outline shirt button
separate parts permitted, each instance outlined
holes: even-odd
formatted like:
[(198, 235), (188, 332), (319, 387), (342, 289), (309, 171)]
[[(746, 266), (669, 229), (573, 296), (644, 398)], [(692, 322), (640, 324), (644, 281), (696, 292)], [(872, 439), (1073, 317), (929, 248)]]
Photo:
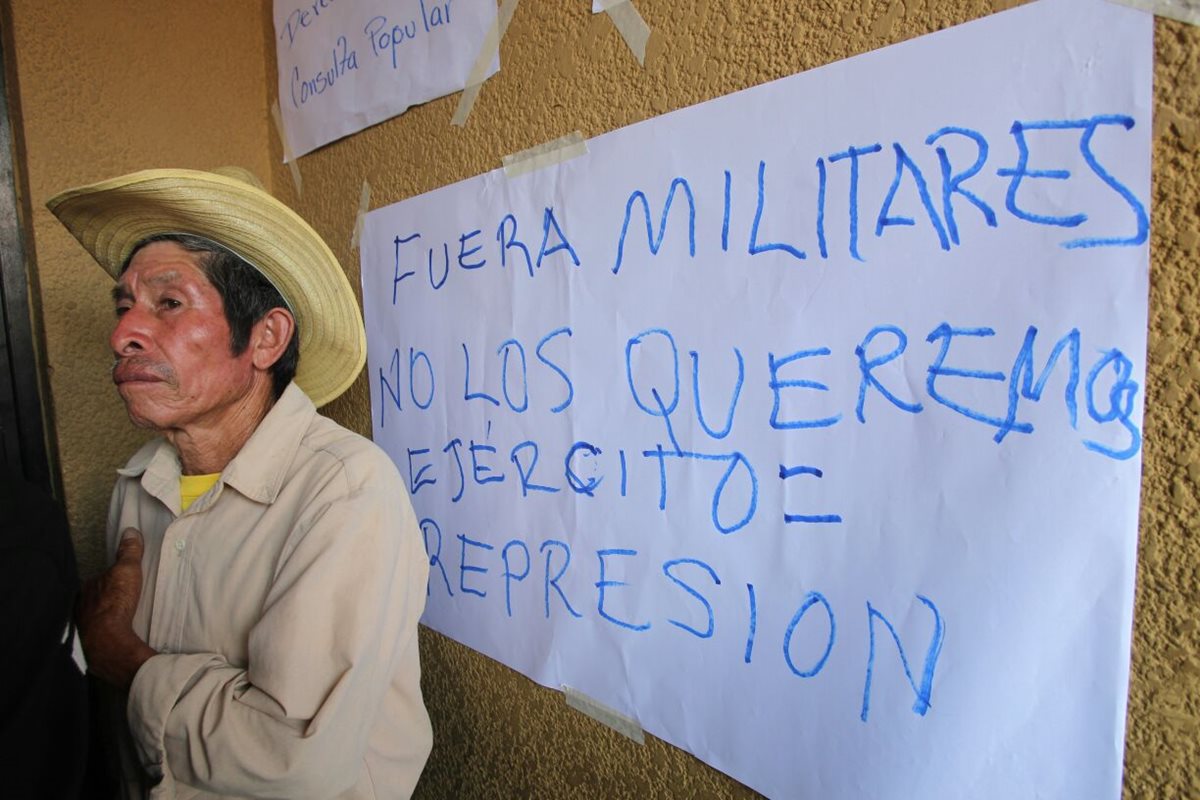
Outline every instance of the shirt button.
[(185, 547), (185, 542), (182, 540), (177, 540), (175, 543), (175, 548), (178, 553), (182, 553)]

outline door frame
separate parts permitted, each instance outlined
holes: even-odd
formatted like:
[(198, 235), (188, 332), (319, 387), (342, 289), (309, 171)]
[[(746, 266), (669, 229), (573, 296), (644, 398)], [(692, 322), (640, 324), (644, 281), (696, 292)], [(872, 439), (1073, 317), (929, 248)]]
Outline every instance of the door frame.
[(40, 294), (37, 283), (25, 162), (9, 2), (1, 0), (0, 9), (0, 105), (0, 467), (63, 498), (49, 394), (40, 310)]

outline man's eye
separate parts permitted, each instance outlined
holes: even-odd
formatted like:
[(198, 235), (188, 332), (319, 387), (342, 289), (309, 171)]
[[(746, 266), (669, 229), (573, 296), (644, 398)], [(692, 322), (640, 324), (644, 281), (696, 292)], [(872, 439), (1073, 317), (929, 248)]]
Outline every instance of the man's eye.
[(123, 316), (131, 307), (122, 305), (115, 307), (115, 316), (119, 317)]
[(174, 309), (179, 307), (182, 305), (181, 301), (174, 298), (163, 298), (160, 302), (161, 306), (168, 309)]

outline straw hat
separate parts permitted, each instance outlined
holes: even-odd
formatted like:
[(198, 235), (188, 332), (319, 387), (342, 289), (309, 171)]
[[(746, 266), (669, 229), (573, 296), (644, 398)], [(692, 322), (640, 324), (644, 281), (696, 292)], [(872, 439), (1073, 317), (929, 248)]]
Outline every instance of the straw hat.
[(67, 190), (50, 199), (46, 205), (108, 273), (116, 278), (135, 245), (154, 234), (173, 233), (197, 235), (224, 246), (258, 269), (279, 290), (297, 321), (300, 358), (295, 380), (317, 406), (325, 405), (345, 391), (361, 371), (366, 359), (366, 340), (361, 314), (353, 291), (339, 263), (317, 232), (292, 210), (263, 190), (250, 172), (237, 168), (224, 168), (215, 172), (171, 169), (146, 170), (83, 187)]

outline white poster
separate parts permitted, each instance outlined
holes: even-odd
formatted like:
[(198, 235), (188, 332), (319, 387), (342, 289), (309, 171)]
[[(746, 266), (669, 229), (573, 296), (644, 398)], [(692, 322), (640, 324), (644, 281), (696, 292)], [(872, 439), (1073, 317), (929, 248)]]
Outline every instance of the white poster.
[[(463, 89), (489, 29), (494, 25), (498, 7), (490, 0), (274, 0), (279, 102), (290, 153), (296, 158), (328, 143), (404, 112), (410, 107)], [(488, 76), (500, 69), (497, 60)]]
[(1036, 3), (643, 122), (588, 141), (588, 155), (511, 179), (498, 170), (368, 214), (361, 261), (375, 439), (391, 454), (409, 486), (432, 562), (424, 623), (550, 687), (580, 690), (757, 790), (777, 798), (1119, 798), (1134, 586), (1147, 321), (1153, 18), (1116, 4), (1061, 2)]

